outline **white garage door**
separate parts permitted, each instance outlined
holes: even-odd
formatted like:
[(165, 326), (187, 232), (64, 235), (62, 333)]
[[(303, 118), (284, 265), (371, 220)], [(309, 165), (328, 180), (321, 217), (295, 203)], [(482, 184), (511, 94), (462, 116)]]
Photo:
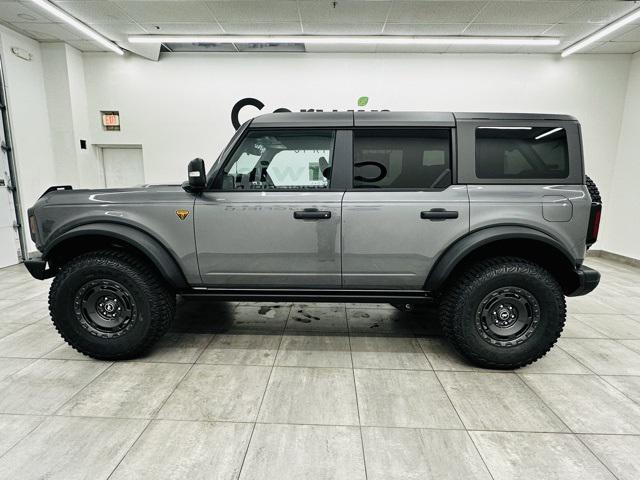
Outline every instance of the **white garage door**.
[[(15, 211), (12, 194), (8, 187), (10, 185), (9, 162), (6, 151), (4, 149), (0, 151), (0, 267), (3, 267), (19, 263), (19, 242), (17, 229), (15, 227)], [(0, 115), (0, 141), (4, 146), (4, 128), (2, 118)]]
[(111, 188), (129, 187), (144, 184), (145, 182), (144, 176), (142, 148), (116, 148), (104, 147), (102, 150), (102, 156), (104, 171), (105, 187)]

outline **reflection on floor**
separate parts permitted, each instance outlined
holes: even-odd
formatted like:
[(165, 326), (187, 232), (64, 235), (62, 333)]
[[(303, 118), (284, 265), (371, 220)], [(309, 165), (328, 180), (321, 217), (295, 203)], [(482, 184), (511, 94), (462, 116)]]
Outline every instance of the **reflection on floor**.
[(79, 478), (356, 479), (404, 479), (408, 478), (475, 479), (635, 479), (640, 478), (640, 269), (595, 258), (586, 262), (603, 273), (602, 285), (590, 296), (569, 299), (569, 319), (559, 344), (543, 360), (516, 372), (495, 372), (473, 368), (450, 349), (436, 325), (433, 313), (422, 316), (402, 313), (388, 305), (221, 303), (204, 300), (180, 300), (176, 322), (170, 332), (147, 357), (134, 362), (111, 363), (88, 360), (64, 344), (50, 324), (46, 301), (49, 282), (33, 281), (21, 265), (0, 271), (0, 478)]

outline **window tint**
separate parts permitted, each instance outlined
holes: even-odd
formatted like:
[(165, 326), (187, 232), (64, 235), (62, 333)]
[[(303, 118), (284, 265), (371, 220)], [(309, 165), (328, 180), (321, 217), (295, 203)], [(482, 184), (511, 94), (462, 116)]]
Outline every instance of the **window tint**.
[(446, 129), (427, 129), (425, 130), (355, 130), (354, 135), (354, 188), (393, 188), (416, 189), (445, 188), (451, 184), (450, 155), (450, 131)]
[(320, 189), (329, 188), (332, 160), (334, 132), (325, 130), (311, 131), (307, 129), (297, 131), (252, 131), (248, 133), (224, 169), (222, 189), (228, 190), (301, 189), (299, 188)]
[(476, 174), (477, 178), (506, 179), (533, 179), (566, 178), (569, 174), (568, 148), (566, 131), (562, 128), (556, 127), (477, 127), (476, 132)]

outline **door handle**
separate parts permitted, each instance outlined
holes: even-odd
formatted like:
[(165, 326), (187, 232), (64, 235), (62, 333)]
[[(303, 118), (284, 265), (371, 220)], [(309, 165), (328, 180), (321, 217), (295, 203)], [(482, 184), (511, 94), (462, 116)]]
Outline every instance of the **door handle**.
[(294, 219), (305, 219), (303, 220), (312, 219), (327, 219), (331, 218), (331, 211), (321, 211), (315, 208), (309, 208), (301, 211), (294, 211)]
[(449, 219), (456, 219), (459, 215), (458, 211), (449, 211), (442, 208), (434, 208), (428, 211), (422, 211), (420, 214), (421, 219), (428, 219), (432, 221), (439, 221)]

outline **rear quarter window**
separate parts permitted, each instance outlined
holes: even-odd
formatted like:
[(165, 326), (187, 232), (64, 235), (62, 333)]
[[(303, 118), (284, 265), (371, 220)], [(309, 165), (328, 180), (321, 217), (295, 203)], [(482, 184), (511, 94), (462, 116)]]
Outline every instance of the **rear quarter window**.
[(497, 126), (477, 127), (475, 131), (475, 172), (478, 179), (563, 179), (569, 176), (569, 159), (567, 135), (565, 129), (560, 127), (514, 126), (505, 127)]

